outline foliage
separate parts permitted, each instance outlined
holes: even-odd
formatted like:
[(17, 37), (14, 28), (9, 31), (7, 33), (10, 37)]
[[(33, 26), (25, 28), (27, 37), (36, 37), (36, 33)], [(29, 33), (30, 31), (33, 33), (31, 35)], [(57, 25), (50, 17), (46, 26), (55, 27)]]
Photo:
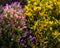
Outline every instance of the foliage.
[[(5, 2), (5, 0), (1, 0), (0, 3), (1, 4), (0, 7), (0, 44), (1, 46), (0, 47), (3, 48), (60, 48), (60, 0), (6, 0)], [(4, 3), (2, 2), (4, 1)]]

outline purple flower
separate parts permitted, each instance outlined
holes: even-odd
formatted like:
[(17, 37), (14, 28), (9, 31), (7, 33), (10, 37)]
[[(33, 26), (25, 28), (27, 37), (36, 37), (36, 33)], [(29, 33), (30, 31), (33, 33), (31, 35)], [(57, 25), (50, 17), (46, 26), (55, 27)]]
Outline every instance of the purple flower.
[(27, 29), (24, 33), (23, 37), (26, 37), (29, 33)]
[(24, 18), (26, 17), (22, 16), (22, 20), (26, 19)]
[(26, 35), (29, 34), (28, 30), (26, 30), (24, 34)]
[(31, 40), (32, 41), (36, 38), (34, 37), (32, 37)]
[(17, 2), (11, 2), (13, 3), (10, 5), (15, 6), (17, 5)]
[(20, 30), (23, 30), (23, 28), (20, 28)]
[(31, 35), (29, 36), (30, 40), (31, 41), (33, 41), (37, 38)]
[(8, 26), (11, 26), (9, 23)]
[(23, 37), (19, 36), (18, 36), (18, 42), (20, 42), (20, 39)]
[[(17, 35), (18, 39), (17, 40), (23, 47), (24, 45), (27, 46), (26, 43), (27, 45), (27, 38), (29, 38), (29, 34), (30, 34), (28, 30), (26, 25), (27, 21), (25, 17), (24, 15), (23, 17), (23, 13), (24, 11), (21, 7), (20, 3), (18, 2), (13, 2), (15, 3), (10, 4), (12, 5), (6, 4), (7, 5), (3, 7), (4, 9), (3, 8), (4, 12), (1, 16), (0, 14), (0, 20), (1, 18), (0, 22), (1, 24), (3, 27), (0, 27), (3, 28), (4, 27), (4, 30), (5, 28), (4, 32), (5, 31), (11, 35), (12, 38), (15, 38)], [(19, 34), (20, 32), (24, 35)], [(3, 26), (7, 26), (5, 27)], [(2, 32), (3, 30), (2, 28)], [(22, 36), (19, 36), (20, 35)], [(27, 36), (27, 37), (26, 38), (26, 36)]]
[(17, 6), (20, 7), (20, 3), (18, 3)]
[(14, 17), (18, 18), (18, 15), (16, 14), (14, 14)]
[(25, 26), (22, 28), (27, 28), (27, 26)]
[(33, 38), (30, 34), (29, 38), (32, 39)]
[[(9, 30), (10, 29), (7, 29), (9, 33), (10, 32), (12, 32), (10, 31), (13, 30), (14, 33), (16, 29), (18, 29), (22, 31), (23, 33), (23, 31), (26, 32), (22, 29), (26, 29), (27, 28), (26, 23), (25, 15), (24, 17), (23, 14), (24, 10), (22, 8), (20, 4), (20, 2), (13, 2), (13, 3), (9, 5), (10, 4), (6, 4), (6, 6), (3, 6), (4, 13), (1, 15), (0, 16), (0, 20), (1, 18), (0, 22), (2, 23), (3, 22), (2, 26), (8, 26), (6, 28), (8, 27), (9, 28), (11, 27), (13, 29)], [(16, 9), (17, 8), (19, 9)], [(18, 32), (18, 31), (17, 30), (17, 32)]]
[(16, 26), (18, 23), (18, 21), (16, 21), (15, 24)]
[(8, 10), (9, 6), (10, 5), (6, 4), (5, 8)]
[(20, 26), (17, 27), (20, 28)]

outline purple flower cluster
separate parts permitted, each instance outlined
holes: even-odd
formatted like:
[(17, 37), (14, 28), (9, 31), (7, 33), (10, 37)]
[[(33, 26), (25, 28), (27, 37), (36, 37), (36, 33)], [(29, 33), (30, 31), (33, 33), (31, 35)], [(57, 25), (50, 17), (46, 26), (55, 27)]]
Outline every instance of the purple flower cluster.
[(22, 14), (24, 14), (24, 10), (22, 8), (20, 4), (20, 2), (13, 2), (11, 5), (7, 4), (6, 5), (6, 6), (1, 7), (3, 8), (3, 12), (4, 13), (0, 14), (0, 30), (2, 28), (1, 32), (5, 32), (4, 33), (6, 32), (13, 36), (14, 38), (14, 36), (18, 36), (18, 34), (25, 32), (25, 31), (27, 28), (26, 24), (27, 20), (26, 20), (24, 15)]
[[(24, 30), (22, 29), (27, 28), (26, 23), (25, 15), (24, 17), (23, 15), (24, 11), (21, 7), (20, 3), (19, 2), (15, 2), (10, 5), (6, 4), (7, 5), (3, 7), (4, 12), (0, 17), (2, 19), (3, 17), (3, 22), (8, 26), (15, 27), (13, 28), (18, 28), (20, 30)], [(1, 20), (0, 21), (1, 23)]]
[[(29, 45), (35, 45), (36, 43), (36, 37), (32, 35), (34, 34), (31, 33), (27, 30), (25, 31), (23, 36), (19, 36), (18, 38), (18, 42), (19, 42), (22, 47), (23, 45), (23, 48), (31, 48), (31, 46)], [(28, 44), (28, 40), (30, 43), (30, 44)]]

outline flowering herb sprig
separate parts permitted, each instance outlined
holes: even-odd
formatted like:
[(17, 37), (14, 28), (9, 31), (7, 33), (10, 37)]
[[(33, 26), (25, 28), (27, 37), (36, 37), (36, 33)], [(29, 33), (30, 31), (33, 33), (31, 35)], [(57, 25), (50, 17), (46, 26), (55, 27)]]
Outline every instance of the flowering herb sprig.
[[(25, 31), (27, 29), (26, 22), (28, 21), (25, 19), (25, 16), (23, 15), (24, 14), (24, 11), (22, 7), (22, 5), (20, 5), (20, 2), (13, 2), (13, 3), (11, 3), (11, 5), (8, 4), (6, 4), (6, 6), (3, 6), (3, 13), (0, 15), (0, 28), (1, 29), (0, 32), (1, 32), (1, 37), (2, 37), (2, 39), (5, 39), (3, 40), (4, 42), (3, 43), (5, 42), (5, 44), (8, 44), (9, 47), (11, 44), (9, 45), (10, 42), (13, 42), (14, 43), (14, 40), (15, 42), (19, 42), (17, 40), (19, 40), (17, 38), (20, 35), (22, 36)], [(9, 43), (7, 43), (7, 39)], [(6, 41), (5, 41), (6, 40)]]
[(21, 7), (20, 3), (19, 2), (15, 2), (10, 5), (6, 4), (7, 5), (3, 7), (4, 11), (4, 15), (3, 13), (4, 18), (3, 18), (6, 25), (12, 27), (16, 28), (14, 29), (18, 28), (20, 30), (24, 30), (22, 29), (27, 28), (26, 25), (26, 21), (25, 16), (23, 16), (24, 11), (23, 10)]

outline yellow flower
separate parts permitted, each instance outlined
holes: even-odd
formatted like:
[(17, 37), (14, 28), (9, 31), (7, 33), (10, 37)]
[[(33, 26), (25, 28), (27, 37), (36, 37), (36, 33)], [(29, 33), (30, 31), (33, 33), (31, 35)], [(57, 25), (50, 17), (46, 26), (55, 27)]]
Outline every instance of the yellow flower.
[(34, 26), (33, 27), (35, 30), (37, 25), (38, 25), (38, 21), (36, 21)]
[(44, 29), (44, 25), (42, 24), (40, 27), (40, 31)]
[(60, 35), (60, 33), (57, 31), (53, 32), (55, 33), (51, 33), (56, 36)]
[(60, 2), (57, 2), (59, 8), (60, 10)]
[(28, 9), (28, 6), (25, 6), (25, 9)]
[(52, 21), (47, 22), (51, 25), (52, 23), (53, 25), (53, 21)]
[(38, 10), (41, 10), (41, 7), (37, 7)]
[(54, 4), (57, 0), (53, 0)]
[(50, 5), (52, 2), (53, 1), (49, 1)]
[(44, 16), (44, 12), (42, 12), (40, 13), (39, 11), (40, 16)]
[(38, 10), (37, 9), (36, 5), (35, 7), (34, 5), (34, 11)]
[(44, 26), (47, 26), (48, 24), (48, 22), (46, 22), (45, 21)]
[(52, 31), (52, 27), (50, 27), (51, 32)]
[(34, 5), (37, 5), (37, 2), (34, 2)]
[(48, 14), (45, 14), (44, 11), (43, 12), (39, 12), (39, 15), (42, 16), (48, 16)]
[(55, 24), (59, 24), (59, 21), (57, 20), (56, 19)]
[(27, 14), (25, 15), (32, 16), (32, 13), (30, 12), (24, 14)]
[(60, 2), (57, 2), (58, 5), (60, 5)]
[(47, 20), (45, 19), (43, 22), (44, 26), (47, 26), (48, 24)]
[(41, 7), (39, 6), (40, 7), (34, 6), (34, 11), (39, 10), (41, 10)]
[(54, 8), (50, 5), (48, 5), (47, 8), (52, 9)]

